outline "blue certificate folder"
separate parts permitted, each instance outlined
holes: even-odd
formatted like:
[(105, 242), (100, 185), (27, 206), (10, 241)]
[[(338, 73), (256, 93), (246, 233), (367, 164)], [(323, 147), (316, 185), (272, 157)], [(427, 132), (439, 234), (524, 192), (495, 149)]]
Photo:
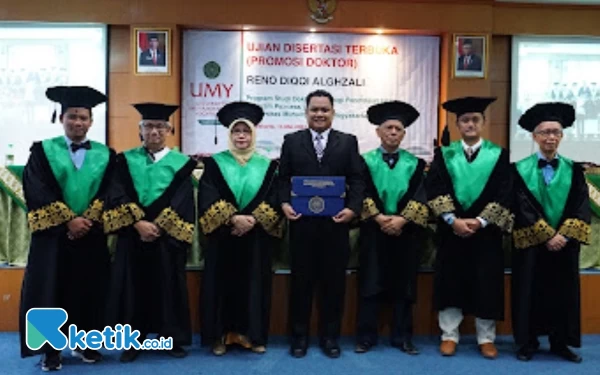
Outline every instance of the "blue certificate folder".
[(297, 213), (307, 216), (334, 216), (344, 208), (345, 204), (345, 194), (346, 190), (345, 177), (341, 176), (296, 176), (291, 179), (292, 184), (291, 201), (291, 205)]

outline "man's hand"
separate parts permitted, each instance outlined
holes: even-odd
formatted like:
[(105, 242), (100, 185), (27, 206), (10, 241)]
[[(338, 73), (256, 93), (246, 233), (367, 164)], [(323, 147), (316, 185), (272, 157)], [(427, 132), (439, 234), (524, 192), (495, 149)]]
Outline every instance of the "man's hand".
[(141, 220), (134, 224), (134, 227), (138, 232), (142, 241), (147, 242), (152, 242), (159, 238), (161, 234), (159, 228), (153, 223), (143, 220)]
[(466, 220), (462, 219), (456, 218), (452, 226), (454, 233), (460, 237), (465, 238), (472, 236), (475, 232), (475, 231), (471, 229), (468, 225)]
[(408, 222), (404, 217), (400, 216), (390, 216), (390, 220), (382, 227), (382, 231), (388, 235), (397, 236), (401, 235), (403, 228)]
[(387, 215), (381, 214), (377, 214), (374, 219), (380, 226), (383, 229), (384, 226), (391, 221), (392, 217)]
[(478, 219), (474, 218), (476, 219), (464, 219), (464, 220), (469, 228), (474, 232), (477, 232), (482, 227), (481, 223)]
[(558, 251), (562, 250), (567, 243), (567, 241), (565, 237), (560, 234), (556, 234), (553, 238), (548, 241), (547, 241), (546, 245), (549, 251)]
[(341, 210), (338, 214), (333, 217), (333, 221), (337, 223), (348, 223), (355, 217), (355, 213), (351, 210), (348, 208), (343, 208), (345, 209)]
[(302, 216), (301, 214), (297, 214), (293, 208), (289, 203), (283, 203), (281, 207), (284, 214), (288, 219), (289, 220), (293, 221), (297, 220)]
[(67, 235), (70, 240), (78, 239), (84, 236), (88, 233), (91, 228), (93, 224), (91, 220), (82, 217), (78, 217), (73, 219), (67, 223), (68, 230), (69, 230)]
[(249, 215), (234, 215), (231, 219), (231, 223), (233, 226), (231, 233), (237, 236), (242, 236), (249, 232), (256, 224), (256, 220), (253, 216)]

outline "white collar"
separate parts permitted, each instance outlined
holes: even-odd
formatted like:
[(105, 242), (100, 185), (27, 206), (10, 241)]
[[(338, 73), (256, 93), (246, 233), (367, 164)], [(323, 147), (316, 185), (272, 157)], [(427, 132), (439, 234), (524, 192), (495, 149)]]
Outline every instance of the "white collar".
[[(70, 148), (71, 144), (75, 143), (69, 137), (65, 135), (64, 135), (64, 138), (69, 148)], [(77, 144), (79, 144), (83, 143), (89, 140), (87, 138), (86, 136), (82, 141)]]
[(163, 149), (155, 153), (152, 153), (153, 157), (154, 157), (153, 162), (156, 163), (168, 154), (170, 150), (170, 148), (165, 146)]
[(481, 147), (483, 140), (481, 137), (478, 142), (471, 146), (465, 143), (465, 141), (461, 139), (462, 146), (465, 151), (470, 148), (471, 148), (474, 153), (476, 151)]
[(309, 128), (310, 131), (312, 136), (313, 141), (315, 140), (318, 134), (321, 134), (323, 138), (324, 141), (326, 141), (331, 131), (331, 127), (326, 130), (320, 133), (317, 132), (312, 129)]

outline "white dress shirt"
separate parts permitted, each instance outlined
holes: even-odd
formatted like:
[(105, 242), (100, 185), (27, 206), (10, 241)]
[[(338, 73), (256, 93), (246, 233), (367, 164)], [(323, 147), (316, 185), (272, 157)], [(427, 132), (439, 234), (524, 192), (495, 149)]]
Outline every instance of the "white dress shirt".
[(319, 133), (313, 130), (314, 129), (309, 129), (311, 133), (311, 135), (313, 142), (313, 146), (316, 142), (316, 138), (318, 134), (321, 134), (323, 138), (321, 141), (323, 148), (324, 151), (325, 149), (328, 141), (328, 137), (331, 131), (331, 128), (330, 128), (320, 133)]
[(164, 147), (163, 149), (157, 152), (152, 154), (154, 157), (154, 159), (151, 158), (155, 164), (156, 163), (159, 161), (169, 153), (170, 149), (169, 147)]
[[(471, 156), (482, 146), (482, 138), (478, 142), (471, 146), (467, 145), (464, 140), (461, 140), (462, 146), (465, 153), (469, 154), (467, 149), (471, 148)], [(442, 216), (443, 220), (451, 226), (456, 218), (454, 214), (450, 213), (443, 213)], [(482, 228), (486, 227), (488, 223), (486, 220), (480, 217), (476, 217), (477, 220), (480, 221)]]
[[(71, 159), (76, 169), (80, 169), (82, 166), (85, 159), (86, 151), (88, 151), (84, 148), (79, 149), (75, 152), (72, 151), (71, 146), (74, 142), (69, 138), (65, 135), (64, 137), (68, 148)], [(80, 144), (85, 142), (89, 140), (86, 137), (82, 142), (78, 143)]]

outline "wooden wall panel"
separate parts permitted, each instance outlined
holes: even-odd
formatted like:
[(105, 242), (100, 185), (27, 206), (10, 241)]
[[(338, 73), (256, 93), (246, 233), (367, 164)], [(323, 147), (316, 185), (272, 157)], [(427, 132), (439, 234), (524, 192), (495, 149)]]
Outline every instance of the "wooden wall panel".
[[(18, 315), (20, 292), (23, 273), (23, 269), (0, 269), (0, 331), (18, 331)], [(433, 281), (433, 274), (429, 272), (418, 274), (418, 295), (417, 302), (414, 308), (414, 334), (419, 335), (439, 335), (440, 331), (437, 323), (437, 313), (433, 311), (432, 299)], [(580, 276), (581, 286), (582, 333), (587, 334), (600, 334), (600, 306), (597, 302), (600, 285), (600, 274), (585, 274)], [(289, 274), (274, 274), (273, 279), (272, 302), (270, 329), (271, 335), (286, 335), (288, 331)], [(357, 284), (356, 273), (352, 273), (347, 276), (347, 284), (344, 314), (342, 328), (342, 334), (346, 336), (354, 335), (356, 323), (357, 301)], [(200, 271), (188, 271), (187, 275), (191, 322), (194, 332), (200, 332), (200, 305), (199, 301), (202, 277)], [(498, 323), (497, 330), (498, 335), (511, 335), (510, 275), (505, 275), (505, 321)], [(391, 310), (388, 306), (382, 312), (379, 324), (381, 334), (388, 334)], [(466, 334), (474, 334), (473, 317), (467, 317), (461, 327), (461, 333)], [(317, 304), (313, 304), (313, 311), (311, 321), (311, 334), (316, 336), (318, 324)]]
[[(132, 36), (133, 29), (139, 25), (133, 26), (111, 26), (110, 31), (109, 98), (109, 118), (108, 125), (109, 139), (108, 144), (119, 152), (140, 145), (138, 125), (141, 118), (139, 114), (131, 105), (139, 102), (159, 102), (169, 104), (180, 104), (181, 48), (181, 30), (175, 25), (161, 25), (172, 29), (172, 45), (171, 74), (167, 76), (143, 75), (134, 75), (134, 68), (133, 40)], [(172, 117), (172, 124), (175, 128), (175, 135), (167, 137), (167, 146), (172, 147), (180, 145), (180, 114), (178, 110)]]
[(600, 35), (600, 24), (598, 20), (600, 16), (600, 6), (557, 6), (522, 4), (496, 4), (493, 13), (493, 33), (505, 35), (533, 34), (546, 35), (570, 35), (574, 36), (589, 35), (596, 36)]

